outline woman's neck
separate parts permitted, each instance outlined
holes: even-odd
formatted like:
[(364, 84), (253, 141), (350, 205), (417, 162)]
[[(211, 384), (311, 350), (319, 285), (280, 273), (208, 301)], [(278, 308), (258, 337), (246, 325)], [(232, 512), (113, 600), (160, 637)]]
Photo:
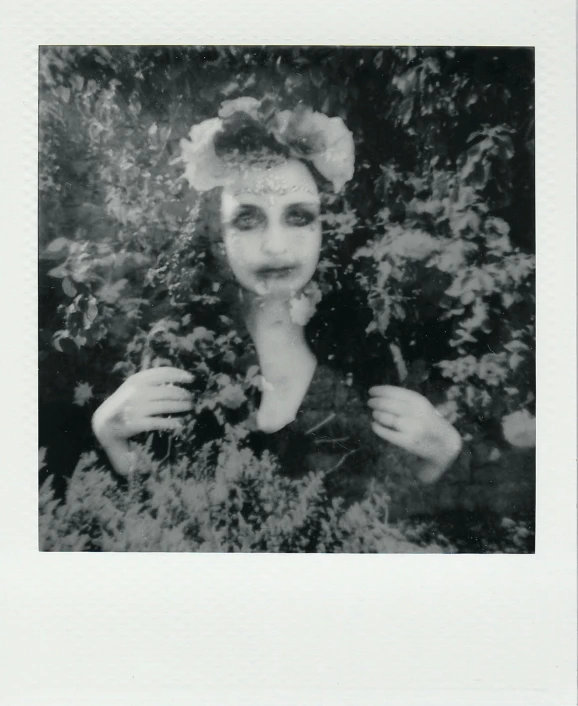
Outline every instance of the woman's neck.
[(289, 300), (266, 300), (254, 298), (247, 306), (246, 317), (247, 326), (256, 348), (264, 381), (264, 386), (261, 407), (258, 414), (258, 423), (261, 429), (270, 432), (276, 431), (292, 421), (295, 417), (308, 389), (316, 367), (316, 361), (306, 342), (304, 326), (292, 320)]
[(291, 315), (289, 299), (265, 299), (254, 297), (247, 303), (245, 318), (248, 330), (257, 348), (274, 343), (278, 345), (282, 343), (289, 344), (300, 348), (307, 347), (305, 336), (304, 326), (294, 321)]

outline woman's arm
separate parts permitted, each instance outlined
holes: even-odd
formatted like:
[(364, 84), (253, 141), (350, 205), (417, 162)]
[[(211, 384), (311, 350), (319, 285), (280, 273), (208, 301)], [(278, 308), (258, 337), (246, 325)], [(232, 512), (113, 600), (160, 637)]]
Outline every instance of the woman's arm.
[(133, 472), (134, 468), (135, 456), (128, 442), (123, 440), (112, 438), (101, 437), (93, 425), (93, 430), (97, 439), (114, 469), (119, 475), (126, 476)]

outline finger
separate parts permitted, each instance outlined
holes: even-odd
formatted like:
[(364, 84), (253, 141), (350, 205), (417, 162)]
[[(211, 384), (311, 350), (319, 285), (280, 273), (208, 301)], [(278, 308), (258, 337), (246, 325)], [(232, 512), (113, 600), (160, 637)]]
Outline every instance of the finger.
[(394, 398), (384, 397), (372, 397), (367, 403), (370, 408), (377, 411), (387, 412), (398, 415), (410, 414), (413, 406), (406, 400), (399, 400)]
[(396, 415), (386, 411), (373, 411), (373, 419), (385, 427), (396, 430), (401, 431), (399, 424), (399, 417)]
[(150, 416), (168, 414), (176, 414), (191, 411), (193, 407), (193, 401), (159, 400), (161, 401), (153, 401), (148, 403), (142, 407), (141, 412), (142, 416)]
[(194, 376), (187, 371), (181, 369), (170, 367), (159, 367), (145, 370), (138, 373), (134, 376), (139, 378), (141, 380), (149, 382), (152, 384), (161, 385), (171, 383), (179, 384), (180, 383), (190, 383), (194, 380)]
[(156, 386), (149, 388), (146, 393), (145, 398), (148, 401), (172, 400), (173, 401), (192, 401), (193, 397), (192, 393), (184, 388), (174, 384), (168, 383), (169, 384)]
[(404, 416), (400, 416), (386, 412), (374, 411), (372, 414), (374, 420), (381, 425), (394, 429), (403, 433), (407, 436), (411, 435), (415, 436), (417, 431), (418, 423), (410, 417)]
[(385, 397), (394, 399), (410, 401), (413, 400), (418, 400), (427, 401), (424, 396), (412, 390), (405, 388), (386, 385), (381, 386), (375, 386), (369, 389), (369, 394), (372, 396)]
[(388, 386), (378, 386), (370, 389), (371, 399), (381, 399), (395, 401), (399, 404), (403, 404), (407, 405), (406, 413), (414, 414), (433, 409), (433, 407), (426, 397), (414, 391), (403, 388)]
[(378, 423), (401, 432), (408, 438), (415, 438), (419, 436), (423, 423), (417, 418), (405, 415), (394, 415), (386, 412), (372, 411), (373, 420)]
[(384, 440), (406, 449), (409, 450), (410, 445), (404, 433), (402, 432), (385, 427), (375, 421), (371, 423), (372, 428), (376, 435)]
[(139, 431), (141, 432), (164, 431), (170, 431), (168, 430), (181, 431), (184, 427), (184, 423), (179, 419), (156, 417), (148, 417), (139, 424)]

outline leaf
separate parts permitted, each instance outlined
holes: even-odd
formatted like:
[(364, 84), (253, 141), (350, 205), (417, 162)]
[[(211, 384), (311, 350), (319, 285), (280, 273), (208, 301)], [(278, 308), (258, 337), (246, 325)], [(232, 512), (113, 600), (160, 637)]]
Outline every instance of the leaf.
[(509, 358), (509, 363), (510, 367), (512, 370), (516, 370), (520, 363), (524, 361), (524, 357), (520, 355), (521, 354), (514, 352)]
[(95, 320), (98, 315), (98, 308), (95, 303), (91, 301), (87, 309), (85, 316), (85, 320), (90, 324)]
[(251, 365), (247, 371), (245, 378), (248, 381), (252, 380), (253, 378), (259, 374), (260, 369), (258, 365)]
[(204, 327), (201, 326), (197, 327), (189, 334), (181, 340), (181, 345), (185, 350), (189, 351), (193, 351), (196, 345), (200, 341), (207, 340), (211, 340), (215, 335)]
[(390, 342), (389, 346), (397, 372), (399, 382), (402, 383), (407, 379), (408, 373), (407, 366), (403, 357), (401, 351), (400, 347), (396, 344)]
[(49, 243), (40, 255), (41, 259), (48, 260), (58, 260), (63, 258), (68, 252), (70, 242), (67, 238), (59, 237)]
[(46, 248), (46, 251), (51, 253), (58, 252), (62, 251), (62, 250), (67, 248), (70, 242), (67, 238), (63, 237), (59, 237), (54, 240), (50, 242)]
[(77, 349), (74, 343), (67, 332), (54, 338), (53, 342), (56, 349), (60, 352), (68, 354), (72, 354), (76, 353)]
[(105, 284), (97, 293), (98, 298), (109, 304), (113, 304), (118, 301), (121, 293), (128, 281), (125, 277), (112, 284)]
[(75, 89), (80, 92), (83, 88), (84, 86), (84, 77), (83, 77), (78, 74), (74, 74), (71, 78), (71, 81), (74, 86)]
[(62, 288), (65, 294), (71, 298), (76, 296), (77, 290), (74, 285), (72, 281), (69, 277), (65, 277), (62, 282)]

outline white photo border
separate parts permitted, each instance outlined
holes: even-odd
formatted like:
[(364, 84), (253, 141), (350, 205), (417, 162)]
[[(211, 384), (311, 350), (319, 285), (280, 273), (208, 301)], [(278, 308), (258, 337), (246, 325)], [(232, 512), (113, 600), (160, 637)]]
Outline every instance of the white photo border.
[[(576, 362), (575, 301), (576, 200), (575, 5), (568, 0), (475, 0), (366, 0), (360, 3), (320, 0), (172, 3), (103, 1), (93, 4), (27, 0), (4, 7), (0, 47), (3, 258), (3, 450), (8, 452), (0, 478), (0, 536), (5, 704), (63, 705), (174, 705), (371, 704), (570, 706), (576, 703)], [(40, 44), (265, 44), (534, 46), (536, 54), (537, 388), (537, 526), (535, 555), (260, 555), (40, 553), (37, 536), (37, 57)]]

